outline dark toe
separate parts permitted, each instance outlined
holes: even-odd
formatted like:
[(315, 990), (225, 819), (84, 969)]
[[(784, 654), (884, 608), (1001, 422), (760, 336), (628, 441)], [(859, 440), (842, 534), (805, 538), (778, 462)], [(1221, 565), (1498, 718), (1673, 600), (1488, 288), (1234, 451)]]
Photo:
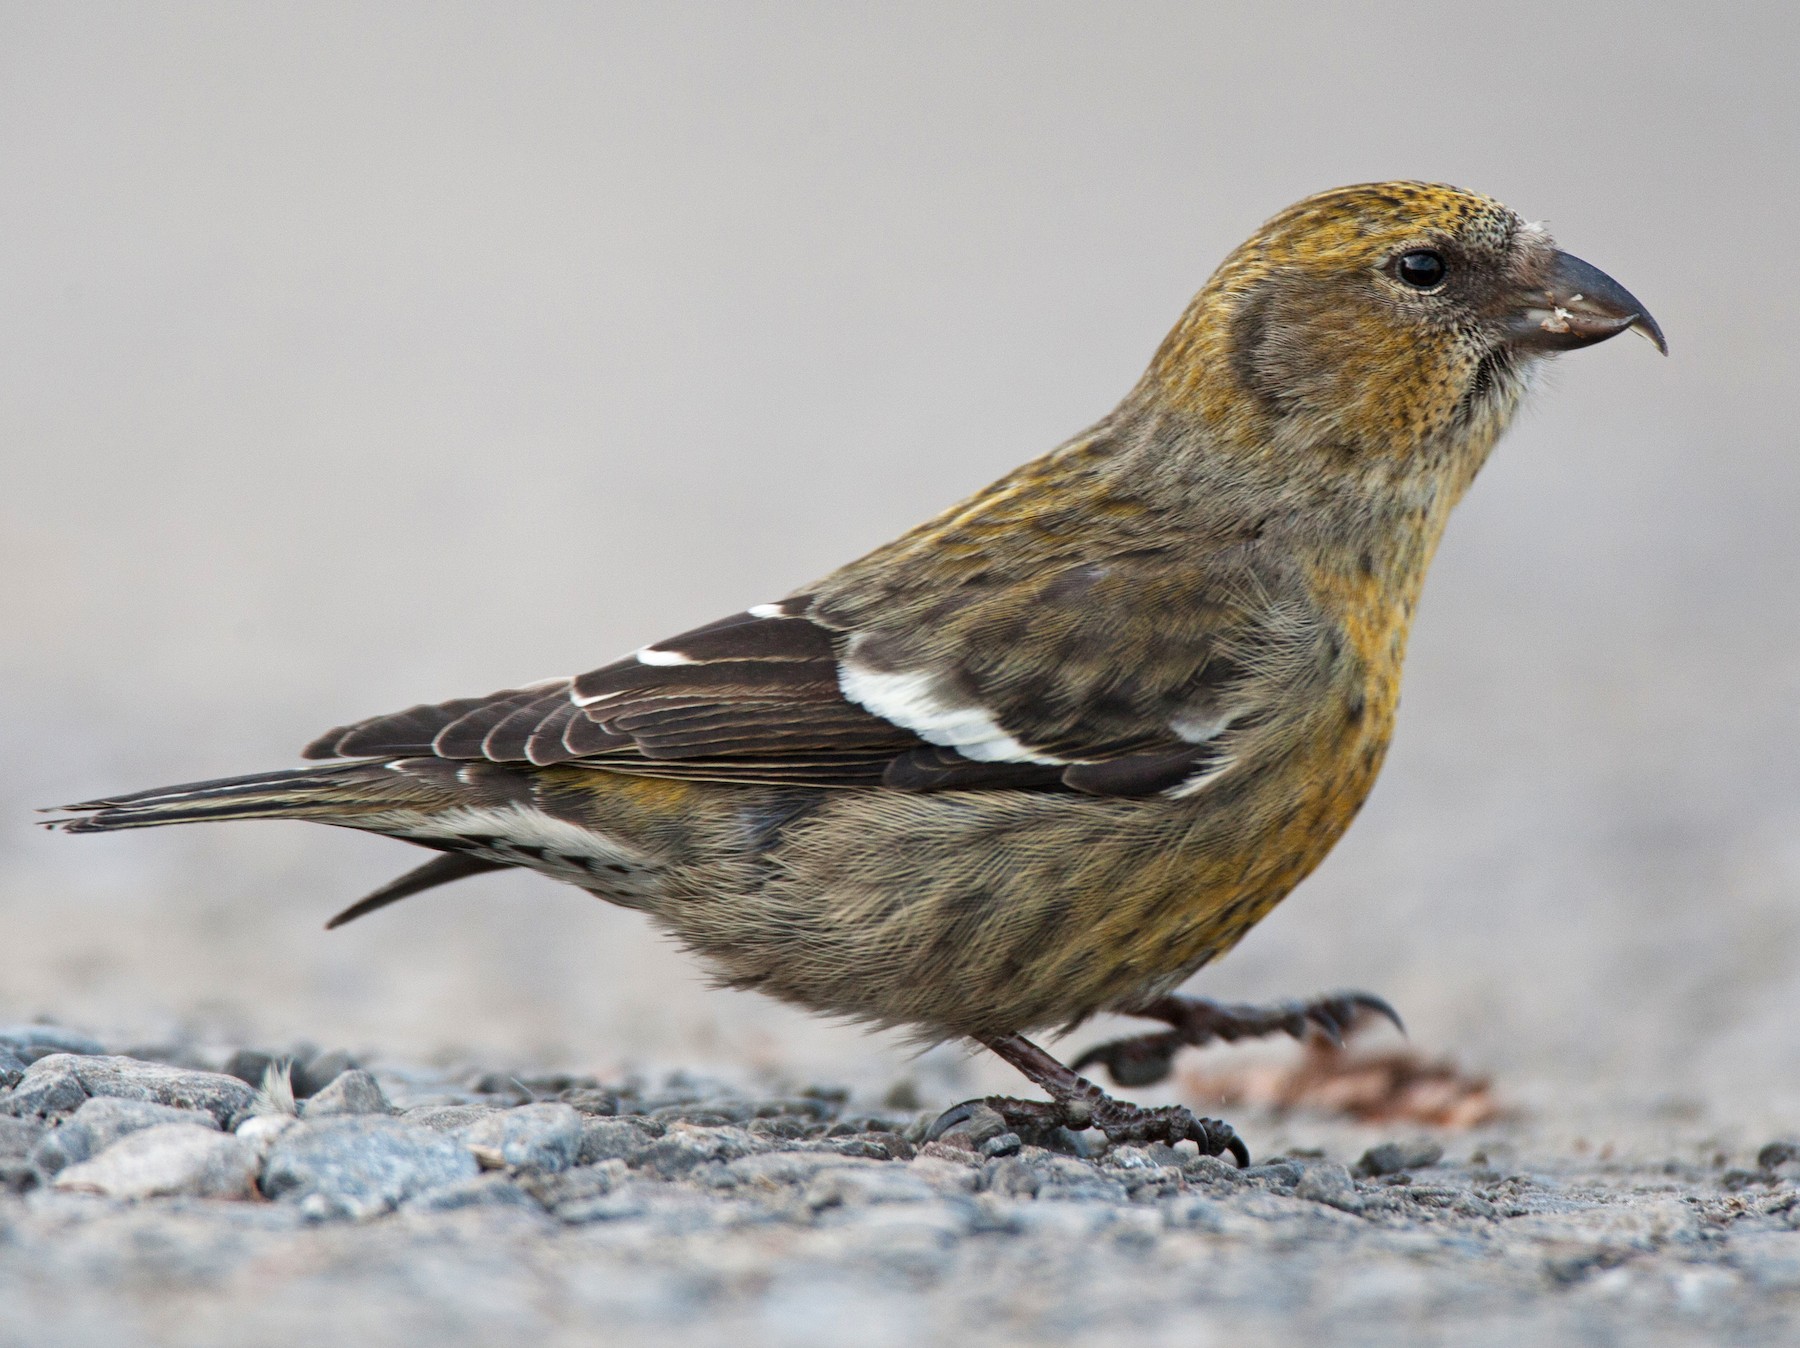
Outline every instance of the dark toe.
[(1077, 1074), (1095, 1063), (1103, 1065), (1116, 1085), (1128, 1087), (1141, 1087), (1159, 1084), (1171, 1074), (1175, 1051), (1181, 1046), (1167, 1035), (1153, 1035), (1111, 1041), (1089, 1048), (1070, 1065)]

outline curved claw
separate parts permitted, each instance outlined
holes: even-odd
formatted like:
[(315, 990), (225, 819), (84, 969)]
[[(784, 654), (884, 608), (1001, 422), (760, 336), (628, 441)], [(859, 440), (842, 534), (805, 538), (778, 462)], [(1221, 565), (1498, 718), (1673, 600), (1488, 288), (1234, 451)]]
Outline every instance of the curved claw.
[(1384, 998), (1364, 992), (1349, 992), (1339, 995), (1358, 1009), (1375, 1014), (1387, 1020), (1403, 1036), (1408, 1034), (1402, 1019), (1398, 1013)]
[(1192, 1139), (1198, 1143), (1205, 1154), (1216, 1156), (1225, 1150), (1230, 1152), (1239, 1170), (1246, 1169), (1250, 1166), (1251, 1159), (1247, 1146), (1230, 1125), (1219, 1120), (1207, 1118), (1201, 1118), (1196, 1120), (1201, 1136)]
[(946, 1132), (969, 1119), (978, 1107), (983, 1107), (987, 1103), (985, 1098), (977, 1098), (957, 1103), (946, 1110), (927, 1128), (923, 1140), (927, 1142), (939, 1140)]

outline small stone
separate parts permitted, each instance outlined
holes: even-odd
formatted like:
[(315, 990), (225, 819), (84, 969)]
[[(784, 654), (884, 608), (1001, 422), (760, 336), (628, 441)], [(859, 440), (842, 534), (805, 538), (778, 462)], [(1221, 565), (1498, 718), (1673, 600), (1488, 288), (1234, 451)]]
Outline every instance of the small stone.
[(460, 1132), (463, 1141), (473, 1149), (483, 1149), (496, 1155), (501, 1165), (511, 1170), (553, 1173), (572, 1167), (584, 1147), (583, 1117), (570, 1105), (559, 1103), (537, 1103), (496, 1112), (469, 1125)]
[(22, 1158), (30, 1155), (46, 1132), (46, 1125), (38, 1120), (26, 1118), (0, 1117), (0, 1159)]
[(40, 1070), (39, 1064), (46, 1061), (61, 1062), (61, 1055), (52, 1055), (31, 1064), (10, 1093), (0, 1100), (0, 1110), (10, 1116), (46, 1118), (72, 1112), (90, 1097), (74, 1071), (56, 1065)]
[(9, 1108), (7, 1112), (48, 1114), (74, 1108), (82, 1102), (78, 1098), (67, 1104), (56, 1103), (70, 1098), (67, 1078), (72, 1078), (82, 1097), (105, 1097), (153, 1102), (188, 1109), (202, 1109), (212, 1114), (221, 1127), (229, 1127), (252, 1111), (256, 1093), (244, 1082), (223, 1074), (171, 1067), (120, 1056), (78, 1056), (56, 1052), (33, 1063), (7, 1103), (11, 1106), (25, 1096), (35, 1103), (30, 1109)]
[(46, 1134), (35, 1150), (32, 1160), (47, 1174), (55, 1174), (70, 1165), (88, 1161), (129, 1134), (160, 1125), (183, 1124), (217, 1130), (215, 1116), (203, 1111), (181, 1109), (145, 1101), (101, 1097), (87, 1099), (58, 1127)]
[(1250, 1167), (1238, 1173), (1246, 1180), (1279, 1191), (1290, 1191), (1298, 1182), (1303, 1172), (1301, 1166), (1289, 1161), (1274, 1161)]
[(629, 1172), (624, 1162), (615, 1159), (554, 1174), (523, 1173), (513, 1177), (515, 1183), (539, 1203), (561, 1215), (562, 1209), (569, 1205), (580, 1204), (610, 1193), (627, 1181)]
[(575, 1087), (563, 1092), (559, 1099), (584, 1115), (599, 1116), (613, 1116), (620, 1112), (618, 1095), (613, 1091), (586, 1087)]
[(1444, 1148), (1436, 1142), (1417, 1142), (1410, 1144), (1388, 1142), (1367, 1150), (1353, 1168), (1357, 1177), (1370, 1178), (1435, 1165), (1442, 1157)]
[(1110, 1168), (1149, 1170), (1158, 1169), (1163, 1162), (1157, 1159), (1145, 1148), (1133, 1145), (1119, 1145), (1111, 1149), (1105, 1159), (1105, 1164)]
[(992, 1158), (1015, 1155), (1022, 1149), (1023, 1141), (1017, 1133), (1009, 1131), (987, 1139), (977, 1149), (983, 1157)]
[(268, 1068), (278, 1060), (276, 1055), (253, 1049), (241, 1048), (233, 1053), (224, 1066), (224, 1072), (241, 1080), (255, 1088), (260, 1088)]
[(318, 1055), (303, 1063), (296, 1061), (290, 1074), (296, 1099), (305, 1099), (325, 1089), (343, 1073), (361, 1066), (350, 1054), (340, 1049)]
[(46, 1131), (44, 1124), (36, 1119), (0, 1116), (0, 1192), (20, 1192), (40, 1182), (41, 1172), (32, 1158), (34, 1150)]
[(1190, 1182), (1221, 1188), (1242, 1188), (1247, 1182), (1244, 1173), (1233, 1164), (1219, 1157), (1208, 1155), (1197, 1155), (1181, 1164), (1182, 1175)]
[(925, 1158), (943, 1162), (950, 1162), (966, 1166), (976, 1165), (980, 1159), (969, 1147), (955, 1145), (941, 1140), (935, 1140), (924, 1144), (917, 1149), (916, 1158)]
[(497, 1173), (490, 1173), (428, 1190), (402, 1203), (401, 1210), (411, 1212), (439, 1212), (459, 1210), (472, 1207), (510, 1207), (541, 1211), (538, 1201), (511, 1177)]
[(1784, 1139), (1771, 1142), (1762, 1147), (1757, 1154), (1757, 1164), (1760, 1169), (1773, 1171), (1783, 1166), (1800, 1161), (1800, 1141)]
[(626, 1119), (590, 1119), (583, 1124), (581, 1145), (578, 1154), (578, 1163), (584, 1166), (617, 1158), (633, 1165), (660, 1133), (648, 1130), (638, 1121)]
[(393, 1114), (393, 1109), (375, 1078), (367, 1070), (351, 1069), (341, 1073), (330, 1083), (305, 1099), (300, 1108), (301, 1117), (310, 1118)]
[(262, 1190), (271, 1197), (299, 1201), (308, 1216), (365, 1219), (383, 1214), (411, 1197), (437, 1187), (473, 1178), (479, 1172), (475, 1159), (460, 1142), (435, 1131), (381, 1116), (354, 1116), (306, 1122), (287, 1131), (271, 1148), (262, 1178)]
[(0, 1041), (0, 1090), (14, 1086), (22, 1077), (28, 1064), (6, 1043)]
[(30, 1024), (0, 1028), (0, 1045), (4, 1045), (27, 1064), (50, 1054), (61, 1053), (84, 1055), (96, 1055), (104, 1052), (103, 1045), (90, 1037), (59, 1026)]
[(1006, 1197), (1031, 1198), (1038, 1194), (1042, 1181), (1038, 1173), (1015, 1155), (993, 1160), (982, 1172), (981, 1188), (985, 1191)]
[(606, 1194), (582, 1200), (562, 1204), (555, 1208), (554, 1214), (559, 1220), (572, 1225), (600, 1222), (627, 1220), (642, 1215), (648, 1206), (643, 1196), (635, 1186), (625, 1185)]
[(492, 1105), (423, 1105), (402, 1111), (401, 1117), (405, 1122), (445, 1132), (458, 1133), (482, 1119), (500, 1114), (502, 1110)]
[(872, 1166), (858, 1168), (840, 1167), (819, 1172), (806, 1186), (805, 1204), (814, 1211), (830, 1207), (888, 1203), (909, 1203), (935, 1200), (938, 1191), (922, 1176), (898, 1167)]
[(1348, 1170), (1340, 1164), (1324, 1162), (1307, 1165), (1294, 1188), (1294, 1197), (1351, 1212), (1360, 1211), (1362, 1202)]
[(126, 1135), (90, 1160), (66, 1167), (53, 1182), (57, 1189), (92, 1192), (115, 1198), (132, 1199), (177, 1195), (241, 1200), (252, 1196), (259, 1157), (255, 1146), (207, 1127), (185, 1122), (160, 1124)]
[(681, 1177), (698, 1165), (708, 1161), (730, 1161), (756, 1150), (759, 1144), (747, 1131), (733, 1127), (708, 1128), (678, 1123), (641, 1152), (634, 1164), (647, 1169), (662, 1178), (671, 1179)]

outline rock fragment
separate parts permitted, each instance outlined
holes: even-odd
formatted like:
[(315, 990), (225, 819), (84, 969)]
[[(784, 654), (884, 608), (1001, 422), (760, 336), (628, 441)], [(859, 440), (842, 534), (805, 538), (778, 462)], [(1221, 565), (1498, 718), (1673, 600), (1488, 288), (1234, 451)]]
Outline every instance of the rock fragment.
[(46, 1130), (45, 1125), (36, 1119), (0, 1116), (0, 1192), (17, 1192), (35, 1185), (39, 1180), (40, 1172), (33, 1159), (33, 1153)]
[(638, 1158), (663, 1131), (659, 1128), (646, 1127), (643, 1120), (604, 1118), (588, 1118), (584, 1124), (577, 1163), (584, 1165), (615, 1159), (636, 1165)]
[(139, 1100), (101, 1097), (86, 1099), (61, 1125), (46, 1133), (33, 1154), (34, 1162), (47, 1174), (56, 1174), (69, 1165), (85, 1162), (131, 1133), (166, 1124), (186, 1124), (216, 1131), (218, 1126), (213, 1114)]
[(1427, 1141), (1407, 1144), (1390, 1142), (1368, 1149), (1355, 1165), (1354, 1172), (1357, 1177), (1370, 1178), (1399, 1173), (1410, 1169), (1434, 1165), (1444, 1156), (1441, 1144)]
[(556, 1173), (574, 1165), (583, 1148), (584, 1132), (582, 1115), (570, 1105), (559, 1103), (535, 1103), (491, 1113), (458, 1131), (461, 1138), (485, 1166), (541, 1173)]
[(526, 1209), (541, 1213), (542, 1208), (537, 1199), (510, 1176), (490, 1171), (471, 1179), (433, 1188), (403, 1202), (401, 1206), (402, 1211), (417, 1212), (443, 1212), (475, 1207), (506, 1207)]
[(30, 1024), (0, 1028), (0, 1046), (5, 1046), (27, 1064), (52, 1053), (66, 1053), (82, 1055), (104, 1054), (104, 1047), (91, 1037), (59, 1026)]
[(28, 1065), (22, 1057), (18, 1055), (10, 1045), (0, 1041), (0, 1090), (14, 1086), (22, 1077)]
[(339, 1074), (327, 1085), (304, 1099), (300, 1106), (300, 1116), (309, 1119), (365, 1115), (389, 1115), (395, 1111), (376, 1080), (367, 1070), (349, 1069)]
[(430, 1129), (379, 1116), (357, 1116), (302, 1123), (283, 1134), (271, 1148), (262, 1177), (262, 1190), (271, 1197), (298, 1201), (309, 1215), (363, 1220), (391, 1210), (404, 1201), (432, 1189), (474, 1178), (479, 1170), (475, 1157), (457, 1140)]
[(66, 1167), (53, 1182), (57, 1189), (91, 1192), (114, 1198), (134, 1199), (176, 1195), (224, 1199), (244, 1199), (253, 1195), (259, 1159), (256, 1147), (237, 1138), (193, 1123), (162, 1123), (126, 1135), (89, 1160)]
[(706, 1127), (678, 1123), (641, 1152), (634, 1163), (662, 1178), (676, 1178), (707, 1162), (728, 1162), (761, 1149), (764, 1145), (745, 1130), (734, 1127)]
[(1294, 1198), (1322, 1204), (1348, 1212), (1359, 1212), (1364, 1205), (1348, 1170), (1342, 1165), (1329, 1162), (1319, 1162), (1306, 1166), (1294, 1188)]
[(74, 1111), (89, 1096), (153, 1102), (179, 1108), (206, 1110), (221, 1127), (230, 1127), (251, 1112), (256, 1094), (246, 1083), (224, 1074), (178, 1068), (119, 1056), (81, 1056), (59, 1052), (47, 1055), (34, 1062), (4, 1104), (8, 1113), (44, 1116)]

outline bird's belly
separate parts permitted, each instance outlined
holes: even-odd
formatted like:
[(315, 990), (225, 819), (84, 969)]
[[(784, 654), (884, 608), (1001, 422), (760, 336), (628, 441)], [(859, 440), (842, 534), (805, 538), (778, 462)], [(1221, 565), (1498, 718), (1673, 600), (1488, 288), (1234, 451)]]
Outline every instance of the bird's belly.
[(659, 916), (736, 986), (752, 988), (819, 1010), (883, 1024), (917, 1026), (926, 1037), (1002, 1033), (1066, 1024), (1167, 991), (1228, 948), (1317, 865), (1347, 825), (1367, 787), (1348, 782), (1327, 793), (1292, 792), (1275, 808), (1250, 785), (1237, 801), (1121, 800), (1032, 792), (841, 793), (787, 832), (764, 859), (766, 879), (751, 890), (697, 892), (659, 910)]

